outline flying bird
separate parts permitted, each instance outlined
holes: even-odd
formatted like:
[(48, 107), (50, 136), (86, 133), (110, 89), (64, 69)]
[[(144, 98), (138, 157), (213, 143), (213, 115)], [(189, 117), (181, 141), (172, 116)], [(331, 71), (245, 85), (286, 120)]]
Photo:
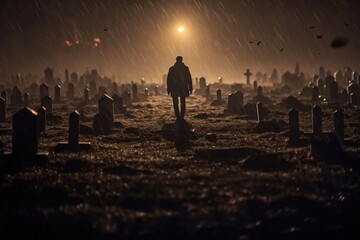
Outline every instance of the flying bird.
[(108, 29), (109, 28), (104, 28), (103, 31), (107, 31)]
[(349, 42), (349, 40), (347, 38), (343, 37), (337, 37), (332, 41), (331, 46), (333, 48), (340, 48), (346, 46)]
[(250, 44), (255, 43), (253, 41), (249, 41)]
[(278, 51), (282, 52), (284, 51), (284, 50), (283, 48)]
[(262, 42), (260, 40), (257, 44), (258, 47)]
[(314, 29), (316, 27), (314, 26), (310, 26), (309, 29)]
[(323, 36), (324, 35), (317, 35), (317, 39), (321, 39)]

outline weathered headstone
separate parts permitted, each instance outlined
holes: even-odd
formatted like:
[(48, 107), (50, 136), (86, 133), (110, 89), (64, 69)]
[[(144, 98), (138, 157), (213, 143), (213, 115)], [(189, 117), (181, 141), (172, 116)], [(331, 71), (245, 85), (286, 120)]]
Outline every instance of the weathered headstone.
[(340, 96), (339, 97), (340, 102), (343, 104), (347, 103), (348, 101), (349, 103), (349, 94), (348, 94), (346, 89), (343, 89), (341, 92)]
[(52, 98), (48, 96), (44, 96), (41, 100), (41, 106), (45, 107), (47, 114), (51, 114), (53, 109), (52, 108)]
[(148, 88), (145, 88), (144, 90), (144, 94), (146, 98), (149, 96), (149, 92)]
[(325, 79), (325, 88), (326, 96), (328, 96), (329, 98), (330, 94), (330, 85), (333, 81), (334, 83), (334, 77), (332, 76), (327, 76)]
[(334, 114), (334, 131), (337, 136), (338, 137), (340, 142), (343, 142), (344, 140), (344, 115), (342, 111), (340, 110), (336, 110)]
[(38, 135), (39, 137), (40, 133), (45, 132), (46, 128), (46, 108), (42, 106), (39, 109), (38, 107), (37, 114), (37, 125)]
[(4, 98), (0, 97), (0, 123), (5, 123), (6, 119), (6, 102)]
[(101, 98), (99, 99), (98, 104), (99, 114), (103, 117), (105, 121), (104, 123), (112, 127), (114, 123), (114, 103), (112, 98), (106, 94)]
[(41, 99), (45, 96), (49, 95), (49, 88), (47, 84), (44, 83), (40, 85), (39, 88), (40, 99)]
[(263, 96), (263, 90), (262, 86), (258, 86), (257, 89), (257, 96)]
[(117, 114), (123, 113), (126, 112), (126, 108), (123, 105), (123, 98), (116, 94), (113, 94), (112, 96), (114, 103), (114, 113)]
[(58, 144), (55, 149), (55, 152), (70, 151), (79, 151), (90, 150), (91, 146), (90, 142), (79, 142), (80, 124), (80, 113), (77, 111), (75, 111), (70, 114), (69, 121), (69, 127), (68, 142)]
[(129, 106), (132, 104), (132, 101), (130, 92), (129, 92), (125, 90), (122, 94), (122, 98), (123, 102), (124, 105)]
[(29, 107), (30, 104), (29, 99), (29, 93), (24, 93), (23, 98), (23, 103), (24, 107), (27, 107), (25, 108)]
[(256, 105), (257, 117), (257, 121), (260, 122), (264, 120), (264, 110), (261, 102), (258, 102)]
[(256, 93), (258, 89), (257, 90), (258, 86), (258, 82), (256, 79), (253, 83), (254, 92)]
[(337, 103), (339, 102), (339, 90), (338, 83), (334, 81), (332, 81), (329, 86), (330, 90), (329, 91), (329, 96), (331, 101)]
[(295, 109), (291, 109), (289, 112), (289, 145), (292, 146), (297, 144), (298, 142), (300, 133), (299, 128), (299, 112)]
[(157, 84), (155, 87), (155, 96), (159, 96), (160, 94), (159, 87)]
[(90, 89), (86, 88), (84, 90), (84, 103), (88, 103), (90, 100), (89, 90)]
[(322, 112), (320, 107), (316, 105), (312, 108), (312, 131), (313, 135), (321, 135), (322, 133)]
[(206, 87), (205, 96), (208, 101), (210, 98), (210, 86), (209, 83)]
[(241, 108), (244, 104), (244, 95), (242, 91), (236, 91), (235, 94), (236, 95), (238, 99), (237, 100), (240, 107), (241, 105)]
[(139, 100), (138, 93), (138, 88), (136, 84), (134, 84), (136, 83), (132, 84), (132, 88), (133, 98), (132, 97), (133, 101), (138, 101)]
[(222, 99), (222, 94), (221, 89), (217, 89), (216, 94), (218, 102), (219, 101), (223, 100)]
[(204, 77), (200, 77), (199, 82), (199, 86), (201, 95), (205, 95), (206, 89), (206, 78)]
[(75, 94), (75, 88), (73, 83), (69, 83), (67, 86), (67, 97), (70, 99), (74, 98)]
[(60, 103), (61, 101), (61, 87), (60, 85), (56, 85), (54, 90), (55, 92), (55, 103)]
[(248, 68), (244, 74), (246, 77), (246, 85), (250, 85), (250, 77), (252, 74)]
[(230, 95), (229, 93), (228, 100), (228, 110), (230, 113), (237, 114), (241, 111), (239, 109), (240, 107), (238, 101), (238, 97), (235, 93), (231, 93)]
[(319, 78), (317, 81), (317, 87), (319, 88), (319, 92), (322, 96), (325, 92), (325, 83), (323, 79)]
[(319, 87), (315, 86), (312, 88), (312, 101), (316, 102), (319, 101)]

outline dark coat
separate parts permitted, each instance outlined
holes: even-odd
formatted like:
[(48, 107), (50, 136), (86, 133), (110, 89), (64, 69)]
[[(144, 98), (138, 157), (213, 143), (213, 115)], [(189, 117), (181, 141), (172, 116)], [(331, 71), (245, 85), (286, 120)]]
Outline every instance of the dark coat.
[(167, 88), (168, 92), (170, 92), (172, 97), (188, 97), (189, 95), (189, 91), (193, 91), (192, 84), (192, 80), (191, 75), (189, 69), (185, 64), (181, 62), (182, 63), (176, 62), (173, 66), (169, 68), (169, 71), (167, 77)]

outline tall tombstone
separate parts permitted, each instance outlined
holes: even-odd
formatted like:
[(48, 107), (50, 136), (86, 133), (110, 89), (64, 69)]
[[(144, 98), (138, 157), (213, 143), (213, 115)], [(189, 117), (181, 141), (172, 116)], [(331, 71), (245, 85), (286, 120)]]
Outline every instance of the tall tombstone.
[(206, 78), (204, 77), (200, 77), (199, 82), (199, 86), (201, 94), (204, 95), (206, 91)]
[(84, 102), (87, 103), (90, 101), (89, 89), (87, 88), (85, 88), (84, 91)]
[(315, 86), (312, 88), (312, 101), (317, 102), (319, 99), (319, 93), (320, 95), (319, 91), (319, 87)]
[(329, 98), (330, 94), (330, 85), (333, 81), (334, 83), (334, 77), (332, 76), (327, 76), (325, 79), (325, 84), (326, 96), (328, 96)]
[(238, 103), (238, 97), (235, 93), (231, 93), (230, 95), (229, 93), (228, 100), (228, 110), (229, 112), (234, 114), (238, 114), (240, 110), (240, 107)]
[(98, 100), (98, 105), (99, 113), (104, 120), (108, 126), (113, 126), (114, 122), (114, 102), (112, 98), (106, 94)]
[(69, 145), (75, 146), (79, 144), (80, 123), (80, 115), (78, 111), (75, 111), (71, 113), (69, 117), (69, 130), (68, 141)]
[(339, 70), (335, 72), (334, 75), (335, 81), (341, 86), (345, 86), (346, 84), (344, 80), (344, 76), (342, 72)]
[(55, 92), (55, 103), (60, 103), (61, 101), (61, 87), (60, 85), (56, 85), (54, 90)]
[(42, 107), (38, 108), (37, 113), (37, 125), (38, 135), (39, 137), (40, 133), (45, 132), (46, 128), (46, 108), (44, 106), (40, 106)]
[(52, 104), (52, 98), (48, 96), (44, 96), (41, 100), (41, 106), (45, 107), (47, 114), (51, 114), (53, 109)]
[(257, 121), (260, 122), (264, 120), (264, 110), (261, 102), (258, 102), (256, 105), (257, 117)]
[(198, 88), (199, 86), (199, 79), (197, 76), (195, 79), (195, 88)]
[(6, 119), (6, 102), (4, 98), (0, 97), (0, 123), (5, 123)]
[(39, 91), (40, 99), (41, 99), (45, 96), (49, 96), (49, 88), (47, 84), (44, 83), (39, 86)]
[(124, 112), (123, 99), (123, 98), (119, 96), (120, 95), (114, 93), (112, 96), (114, 104), (114, 112), (115, 114), (119, 114)]
[(343, 142), (344, 140), (344, 115), (342, 111), (340, 110), (336, 110), (334, 114), (334, 131), (338, 138), (339, 138), (340, 142)]
[(73, 83), (69, 83), (67, 87), (67, 97), (70, 99), (74, 98), (75, 94), (75, 88)]
[(325, 81), (321, 78), (320, 77), (317, 81), (317, 87), (319, 88), (319, 92), (321, 95), (325, 94)]
[(23, 98), (23, 106), (27, 108), (27, 106), (28, 108), (30, 104), (29, 99), (29, 93), (24, 93)]
[(289, 112), (289, 145), (294, 145), (298, 142), (300, 133), (299, 128), (299, 112), (295, 109), (292, 108)]
[(222, 99), (222, 94), (221, 89), (217, 89), (216, 94), (217, 98), (217, 102), (218, 100), (220, 102)]
[(278, 78), (279, 74), (277, 70), (277, 69), (274, 68), (271, 75), (270, 80), (273, 82), (271, 83), (275, 83), (278, 82)]
[(338, 83), (334, 81), (332, 82), (331, 82), (329, 86), (330, 88), (329, 92), (330, 100), (333, 102), (338, 103), (339, 101), (339, 90)]
[(132, 88), (133, 98), (132, 97), (133, 101), (138, 101), (139, 100), (138, 95), (138, 88), (136, 84), (134, 84), (136, 83), (132, 84)]
[(206, 99), (209, 100), (210, 98), (210, 86), (211, 85), (207, 84), (205, 94)]
[(262, 86), (258, 86), (257, 89), (257, 96), (262, 96), (263, 94), (263, 90)]
[(347, 82), (351, 80), (352, 76), (352, 72), (353, 72), (351, 68), (350, 67), (346, 67), (345, 70), (344, 76), (345, 78), (346, 83)]
[(36, 156), (38, 152), (38, 114), (30, 108), (24, 108), (13, 115), (13, 124), (12, 147), (12, 155), (13, 155), (22, 159), (25, 160)]
[(238, 106), (243, 106), (244, 102), (244, 95), (242, 91), (236, 91), (235, 94), (237, 97), (237, 103), (240, 105)]
[(246, 77), (246, 85), (248, 85), (249, 87), (250, 83), (250, 77), (252, 74), (248, 68), (244, 74)]
[(144, 90), (144, 94), (146, 98), (149, 96), (149, 92), (148, 88), (145, 88)]
[(353, 93), (350, 94), (350, 101), (349, 99), (350, 104), (351, 104), (355, 106), (359, 105), (359, 103), (357, 94), (353, 92)]
[(254, 92), (256, 93), (257, 91), (258, 86), (258, 82), (256, 79), (253, 83)]
[(321, 135), (322, 133), (322, 112), (320, 107), (316, 105), (312, 108), (312, 129), (313, 135)]
[(352, 81), (356, 83), (358, 79), (359, 73), (355, 71), (352, 73)]

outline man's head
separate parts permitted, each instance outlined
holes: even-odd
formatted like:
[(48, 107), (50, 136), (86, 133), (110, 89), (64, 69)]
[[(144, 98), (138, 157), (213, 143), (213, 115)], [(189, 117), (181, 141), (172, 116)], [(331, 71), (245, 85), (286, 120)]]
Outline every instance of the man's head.
[(177, 56), (176, 58), (176, 62), (181, 63), (183, 61), (183, 57), (181, 56)]

